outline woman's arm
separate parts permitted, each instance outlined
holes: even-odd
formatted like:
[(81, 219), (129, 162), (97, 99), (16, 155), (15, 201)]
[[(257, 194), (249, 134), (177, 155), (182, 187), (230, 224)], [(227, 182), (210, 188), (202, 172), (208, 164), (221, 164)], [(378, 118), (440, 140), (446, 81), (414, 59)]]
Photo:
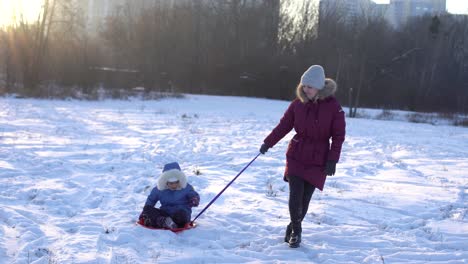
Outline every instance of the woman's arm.
[(279, 123), (265, 139), (264, 142), (267, 146), (269, 148), (273, 147), (278, 142), (287, 134), (291, 131), (294, 125), (294, 105), (296, 101), (293, 101), (289, 106), (288, 108), (281, 119)]
[(331, 146), (328, 155), (328, 160), (338, 162), (341, 154), (342, 145), (345, 139), (345, 130), (346, 126), (345, 119), (345, 114), (340, 105), (337, 103), (337, 110), (333, 116), (331, 136), (332, 140)]

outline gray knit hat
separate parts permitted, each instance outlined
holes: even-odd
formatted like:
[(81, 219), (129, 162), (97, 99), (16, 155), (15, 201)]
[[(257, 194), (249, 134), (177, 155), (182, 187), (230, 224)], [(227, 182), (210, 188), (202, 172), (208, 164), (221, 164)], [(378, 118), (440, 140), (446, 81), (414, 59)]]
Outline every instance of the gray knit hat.
[(323, 67), (319, 65), (312, 65), (305, 71), (301, 78), (301, 84), (304, 85), (316, 88), (319, 90), (323, 89), (325, 85), (325, 75)]

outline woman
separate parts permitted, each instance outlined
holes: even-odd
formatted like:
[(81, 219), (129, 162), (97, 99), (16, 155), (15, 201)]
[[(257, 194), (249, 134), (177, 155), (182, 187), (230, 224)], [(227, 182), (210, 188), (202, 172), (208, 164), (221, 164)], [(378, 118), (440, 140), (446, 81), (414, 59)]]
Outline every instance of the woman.
[[(157, 184), (153, 189), (148, 197), (142, 212), (139, 217), (139, 221), (142, 225), (159, 228), (169, 228), (171, 229), (183, 227), (191, 220), (192, 207), (199, 206), (200, 196), (187, 181), (187, 178), (176, 161), (165, 165), (163, 169), (163, 172), (159, 178)], [(154, 207), (159, 200), (161, 207), (157, 208)]]
[(289, 106), (279, 123), (265, 139), (259, 151), (264, 154), (294, 128), (296, 133), (289, 144), (286, 155), (286, 166), (283, 180), (289, 182), (289, 210), (291, 222), (287, 225), (285, 240), (292, 248), (300, 247), (302, 229), (301, 224), (307, 212), (311, 198), (315, 188), (322, 190), (327, 176), (331, 176), (335, 174), (336, 163), (338, 162), (345, 137), (345, 114), (337, 100), (334, 96), (337, 86), (333, 80), (325, 77), (324, 69), (319, 65), (313, 65), (303, 74), (296, 90), (297, 97)]

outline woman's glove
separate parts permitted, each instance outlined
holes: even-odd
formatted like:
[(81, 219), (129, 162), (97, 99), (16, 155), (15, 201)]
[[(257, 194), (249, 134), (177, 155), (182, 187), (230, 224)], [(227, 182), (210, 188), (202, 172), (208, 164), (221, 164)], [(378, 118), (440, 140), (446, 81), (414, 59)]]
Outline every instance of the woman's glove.
[(268, 150), (269, 148), (266, 144), (262, 144), (259, 151), (261, 154), (265, 154)]
[(336, 168), (336, 162), (334, 161), (327, 161), (325, 169), (325, 174), (328, 176), (333, 176), (335, 174)]

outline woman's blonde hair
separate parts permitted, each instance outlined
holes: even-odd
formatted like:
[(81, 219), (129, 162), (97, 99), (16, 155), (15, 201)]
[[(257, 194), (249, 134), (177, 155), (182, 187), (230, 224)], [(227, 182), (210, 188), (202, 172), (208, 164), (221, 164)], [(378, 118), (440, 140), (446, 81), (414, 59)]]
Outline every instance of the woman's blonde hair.
[[(314, 97), (314, 101), (315, 101), (326, 98), (332, 95), (336, 92), (337, 86), (336, 82), (333, 79), (327, 78), (325, 80), (325, 85), (323, 89), (319, 90), (316, 96)], [(303, 86), (300, 82), (297, 86), (296, 91), (296, 95), (299, 100), (303, 103), (307, 103), (311, 100), (308, 98), (303, 90)]]
[(296, 95), (299, 100), (303, 103), (307, 103), (309, 100), (304, 91), (303, 90), (303, 86), (300, 82), (297, 86), (296, 91)]

